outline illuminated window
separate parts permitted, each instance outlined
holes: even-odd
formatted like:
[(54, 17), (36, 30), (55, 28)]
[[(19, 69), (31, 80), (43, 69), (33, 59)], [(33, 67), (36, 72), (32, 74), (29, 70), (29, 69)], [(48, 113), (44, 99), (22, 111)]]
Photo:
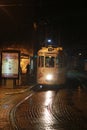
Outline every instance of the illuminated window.
[(44, 56), (39, 56), (38, 61), (38, 67), (44, 67)]
[(55, 57), (52, 57), (49, 56), (45, 57), (45, 66), (48, 67), (54, 67), (54, 63)]

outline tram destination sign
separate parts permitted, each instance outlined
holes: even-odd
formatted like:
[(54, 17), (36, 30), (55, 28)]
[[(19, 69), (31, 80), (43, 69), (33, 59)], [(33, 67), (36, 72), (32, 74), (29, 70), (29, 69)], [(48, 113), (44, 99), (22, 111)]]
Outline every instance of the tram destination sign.
[(1, 54), (1, 74), (2, 78), (19, 78), (19, 74), (20, 64), (20, 51), (14, 50), (4, 50), (6, 51), (2, 51)]

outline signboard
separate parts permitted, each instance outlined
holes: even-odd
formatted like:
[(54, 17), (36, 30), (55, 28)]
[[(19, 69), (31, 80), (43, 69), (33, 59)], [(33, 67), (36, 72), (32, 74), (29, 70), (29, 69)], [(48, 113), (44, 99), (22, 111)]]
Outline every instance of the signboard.
[(8, 50), (6, 51), (2, 51), (1, 54), (1, 74), (2, 78), (19, 78), (19, 73), (20, 69), (19, 71), (20, 67), (20, 51), (12, 50)]

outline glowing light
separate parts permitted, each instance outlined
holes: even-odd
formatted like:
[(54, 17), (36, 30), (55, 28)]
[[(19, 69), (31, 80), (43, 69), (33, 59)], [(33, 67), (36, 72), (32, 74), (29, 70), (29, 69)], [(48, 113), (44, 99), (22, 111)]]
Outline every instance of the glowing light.
[(51, 39), (48, 39), (49, 44), (51, 41)]
[(46, 76), (46, 80), (50, 80), (49, 81), (53, 79), (53, 75), (51, 74), (49, 74)]
[(81, 52), (77, 55), (81, 56), (83, 54)]

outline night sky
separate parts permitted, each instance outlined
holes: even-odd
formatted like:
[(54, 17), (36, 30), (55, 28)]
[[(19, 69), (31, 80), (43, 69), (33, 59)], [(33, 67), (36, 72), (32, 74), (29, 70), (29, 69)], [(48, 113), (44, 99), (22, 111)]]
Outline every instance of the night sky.
[[(77, 3), (74, 1), (67, 2), (67, 3), (62, 0), (61, 1), (53, 0), (55, 1), (45, 0), (19, 0), (15, 2), (15, 0), (0, 0), (0, 43), (8, 41), (27, 41), (31, 42), (34, 38), (35, 36), (33, 24), (36, 23), (37, 30), (38, 34), (38, 40), (39, 42), (43, 42), (46, 36), (47, 37), (52, 38), (55, 43), (58, 43), (60, 39), (61, 44), (65, 47), (76, 48), (87, 48), (87, 8), (85, 7), (86, 3), (82, 2)], [(41, 34), (42, 32), (42, 36)]]

